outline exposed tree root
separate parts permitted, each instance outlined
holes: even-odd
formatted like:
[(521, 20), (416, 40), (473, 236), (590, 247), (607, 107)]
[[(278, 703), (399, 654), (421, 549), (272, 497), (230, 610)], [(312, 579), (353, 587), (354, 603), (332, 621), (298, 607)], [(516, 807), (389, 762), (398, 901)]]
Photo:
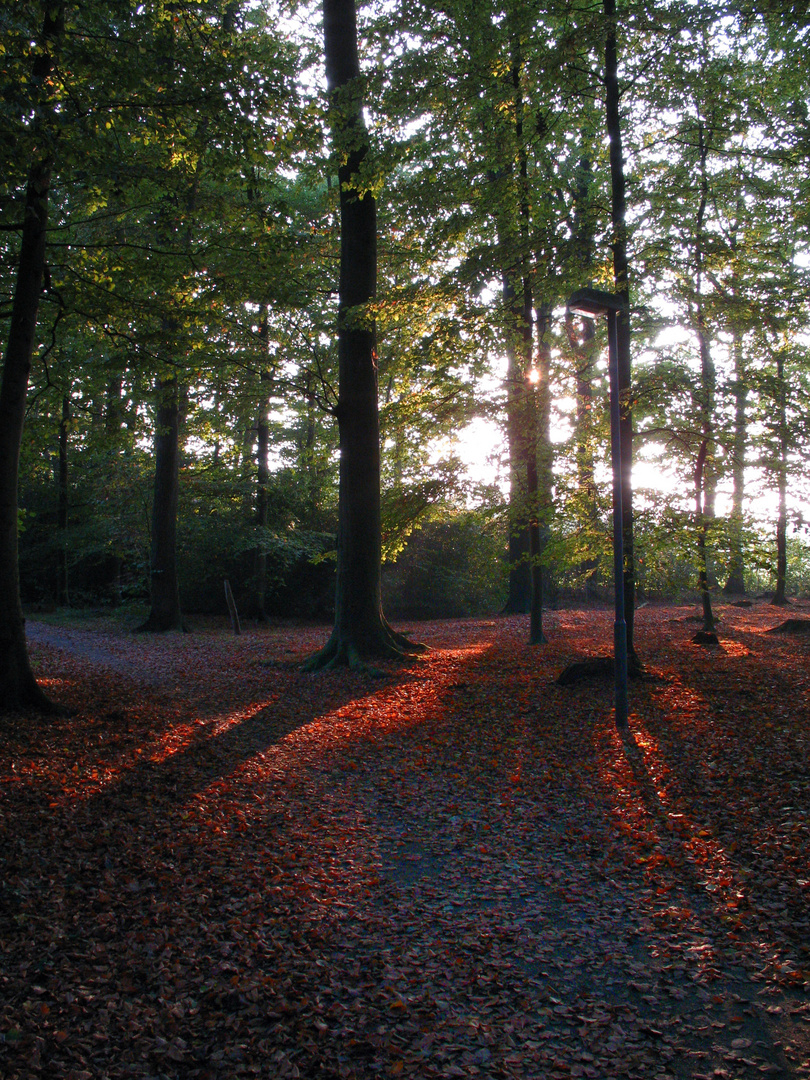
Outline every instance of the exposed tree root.
[[(558, 685), (564, 686), (573, 685), (579, 682), (608, 676), (613, 677), (615, 670), (614, 656), (600, 656), (572, 662), (561, 672), (556, 681)], [(633, 656), (628, 656), (628, 675), (632, 678), (641, 678), (644, 674), (643, 669), (637, 658)]]
[(766, 631), (766, 633), (786, 633), (800, 635), (805, 635), (810, 633), (810, 619), (791, 618), (785, 621), (779, 625)]
[(614, 675), (614, 657), (603, 657), (594, 657), (584, 660), (571, 662), (561, 673), (556, 680), (558, 685), (564, 686), (573, 685), (583, 680)]
[(23, 619), (18, 619), (0, 642), (0, 710), (11, 712), (35, 713), (41, 716), (63, 716), (70, 715), (70, 711), (51, 701), (38, 684), (30, 664), (27, 647)]
[(396, 631), (383, 619), (373, 634), (362, 635), (362, 642), (336, 628), (325, 646), (304, 662), (302, 670), (309, 672), (328, 670), (344, 667), (369, 674), (380, 674), (367, 664), (371, 659), (401, 661), (427, 650), (427, 646), (412, 641)]
[(26, 714), (36, 714), (43, 717), (64, 717), (72, 715), (70, 710), (52, 701), (41, 689), (32, 675), (24, 680), (23, 685), (14, 687), (12, 691), (1, 695), (2, 699), (2, 711)]

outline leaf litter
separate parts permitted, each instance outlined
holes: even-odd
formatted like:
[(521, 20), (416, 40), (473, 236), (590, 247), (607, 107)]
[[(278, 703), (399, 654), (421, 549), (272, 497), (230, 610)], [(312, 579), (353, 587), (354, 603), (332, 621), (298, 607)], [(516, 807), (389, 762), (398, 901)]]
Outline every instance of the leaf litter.
[(31, 649), (42, 685), (75, 714), (48, 722), (1, 713), (0, 1075), (17, 1079), (303, 1077), (321, 1080), (380, 1077), (605, 1078), (810, 1077), (810, 930), (808, 653), (806, 639), (769, 635), (774, 608), (723, 608), (719, 645), (707, 651), (690, 643), (684, 609), (648, 606), (638, 612), (636, 634), (647, 675), (630, 686), (632, 743), (624, 747), (613, 729), (611, 680), (558, 688), (554, 678), (574, 658), (608, 652), (612, 625), (604, 610), (548, 612), (548, 646), (530, 648), (525, 618), (423, 623), (417, 635), (432, 651), (406, 665), (385, 665), (382, 678), (350, 672), (305, 675), (298, 664), (323, 642), (325, 628), (249, 628), (237, 639), (212, 622), (191, 635), (133, 636), (112, 620), (31, 628)]

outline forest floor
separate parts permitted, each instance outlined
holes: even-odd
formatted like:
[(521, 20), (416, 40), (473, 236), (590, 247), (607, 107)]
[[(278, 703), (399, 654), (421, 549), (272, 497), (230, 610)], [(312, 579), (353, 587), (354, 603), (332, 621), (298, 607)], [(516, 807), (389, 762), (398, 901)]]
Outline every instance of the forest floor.
[(275, 625), (232, 636), (224, 622), (199, 624), (191, 635), (138, 636), (112, 616), (28, 623), (31, 652), (42, 686), (74, 715), (45, 721), (0, 712), (0, 1071), (5, 1080), (290, 1077), (324, 1080), (379, 1077), (586, 1078), (810, 1078), (810, 636), (767, 632), (789, 618), (810, 618), (810, 603), (781, 610), (759, 602), (750, 608), (720, 605), (719, 646), (692, 645), (695, 608), (647, 606), (637, 613), (636, 641), (647, 675), (630, 686), (632, 742), (624, 746), (613, 728), (611, 679), (560, 688), (554, 679), (571, 660), (610, 651), (613, 613), (603, 609), (546, 612), (547, 646), (529, 647), (527, 619), (517, 617), (401, 625), (432, 648), (425, 656), (376, 674), (302, 673), (299, 663), (325, 641), (329, 628)]

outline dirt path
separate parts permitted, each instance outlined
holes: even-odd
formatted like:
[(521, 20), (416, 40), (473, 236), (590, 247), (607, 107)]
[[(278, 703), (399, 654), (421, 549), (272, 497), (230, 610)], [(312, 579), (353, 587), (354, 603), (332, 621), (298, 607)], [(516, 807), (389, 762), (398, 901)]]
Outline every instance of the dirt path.
[(107, 633), (99, 634), (97, 629), (68, 627), (26, 619), (26, 637), (29, 642), (50, 650), (54, 649), (132, 678), (142, 678), (147, 685), (156, 685), (168, 679), (165, 666), (160, 677), (146, 673), (133, 665), (132, 642), (127, 638)]

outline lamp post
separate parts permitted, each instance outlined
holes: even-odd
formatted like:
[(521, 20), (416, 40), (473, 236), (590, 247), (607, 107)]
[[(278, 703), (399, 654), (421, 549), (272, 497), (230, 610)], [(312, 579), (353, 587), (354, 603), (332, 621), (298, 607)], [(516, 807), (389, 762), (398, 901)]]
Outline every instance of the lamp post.
[(615, 714), (616, 729), (624, 733), (628, 726), (628, 677), (627, 632), (624, 608), (624, 560), (622, 522), (623, 489), (621, 463), (620, 403), (619, 397), (617, 325), (618, 316), (625, 308), (623, 300), (619, 295), (590, 288), (584, 288), (573, 292), (566, 305), (571, 313), (593, 319), (606, 315), (608, 326), (611, 436), (611, 454), (613, 485), (613, 532), (615, 609), (614, 632)]

